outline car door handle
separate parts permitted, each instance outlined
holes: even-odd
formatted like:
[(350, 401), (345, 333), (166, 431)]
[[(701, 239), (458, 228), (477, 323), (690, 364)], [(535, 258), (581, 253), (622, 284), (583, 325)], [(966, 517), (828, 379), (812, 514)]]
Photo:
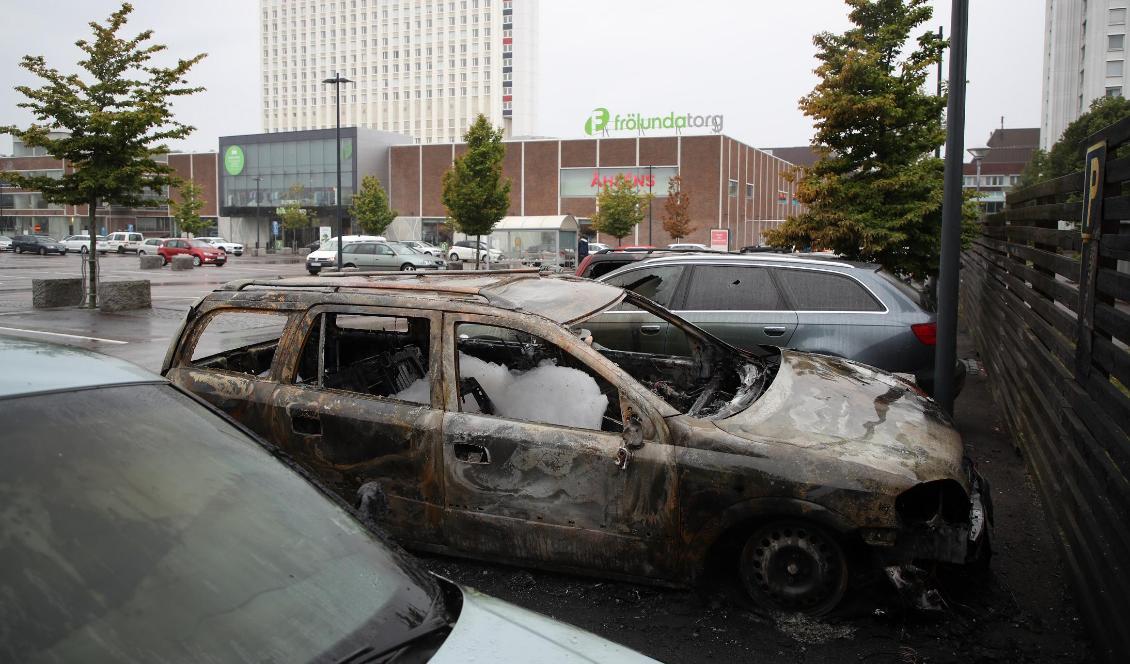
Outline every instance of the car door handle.
[(774, 337), (783, 336), (786, 331), (786, 326), (766, 326), (762, 328), (764, 332), (767, 336)]
[(643, 334), (648, 335), (653, 335), (658, 334), (661, 330), (661, 325), (657, 324), (644, 324), (646, 325), (641, 325), (640, 330)]
[(489, 453), (487, 449), (479, 445), (462, 443), (454, 443), (454, 453), (457, 460), (465, 463), (476, 464), (490, 464)]
[(322, 435), (322, 429), (319, 415), (316, 412), (286, 408), (291, 421), (292, 430), (296, 433), (307, 435)]

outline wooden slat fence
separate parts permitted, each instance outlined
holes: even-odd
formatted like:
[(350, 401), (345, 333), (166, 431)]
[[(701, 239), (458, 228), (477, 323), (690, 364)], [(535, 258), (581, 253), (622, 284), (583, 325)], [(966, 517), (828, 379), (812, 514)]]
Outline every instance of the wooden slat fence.
[[(1119, 157), (1118, 148), (1130, 144), (1130, 117), (1088, 138), (1084, 147), (1086, 170), (1009, 194), (1005, 210), (984, 220), (981, 234), (963, 255), (961, 311), (978, 345), (994, 393), (1036, 483), (1064, 557), (1079, 606), (1100, 655), (1107, 661), (1130, 661), (1130, 400), (1130, 192), (1130, 157)], [(1036, 582), (1042, 570), (1032, 570)]]

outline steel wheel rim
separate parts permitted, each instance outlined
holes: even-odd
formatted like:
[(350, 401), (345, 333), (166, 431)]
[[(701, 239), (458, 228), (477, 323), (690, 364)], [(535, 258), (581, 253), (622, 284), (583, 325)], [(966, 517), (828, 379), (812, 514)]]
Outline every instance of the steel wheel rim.
[(410, 264), (406, 264), (401, 267), (401, 271), (416, 271), (416, 267)]
[(836, 606), (845, 593), (848, 579), (846, 560), (839, 544), (821, 528), (798, 522), (776, 522), (760, 528), (751, 536), (743, 550), (741, 570), (744, 583), (750, 595), (762, 605), (773, 609), (817, 615), (826, 613)]

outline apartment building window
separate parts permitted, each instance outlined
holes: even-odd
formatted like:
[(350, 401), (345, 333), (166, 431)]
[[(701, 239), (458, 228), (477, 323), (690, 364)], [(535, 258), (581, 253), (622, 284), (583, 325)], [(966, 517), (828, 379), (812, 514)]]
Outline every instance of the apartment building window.
[(977, 187), (976, 180), (976, 176), (964, 176), (963, 181), (963, 187)]
[(1126, 22), (1126, 8), (1113, 8), (1109, 10), (1109, 16), (1108, 25), (1124, 25)]
[(738, 193), (738, 181), (731, 179), (728, 182), (728, 196), (732, 197), (736, 197)]
[(1105, 96), (1110, 97), (1122, 97), (1122, 86), (1110, 86), (1105, 88)]
[(1123, 75), (1123, 60), (1115, 60), (1106, 62), (1106, 77), (1119, 77)]
[(1124, 50), (1124, 44), (1125, 34), (1113, 34), (1108, 36), (1108, 51), (1120, 51)]

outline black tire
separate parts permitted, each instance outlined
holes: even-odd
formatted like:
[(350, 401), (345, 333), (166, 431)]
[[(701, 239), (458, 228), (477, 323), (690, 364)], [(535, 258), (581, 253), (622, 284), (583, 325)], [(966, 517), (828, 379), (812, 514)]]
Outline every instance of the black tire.
[(137, 254), (139, 255), (137, 256), (142, 256), (146, 255), (146, 252), (143, 250), (138, 250)]
[(316, 276), (319, 274), (320, 270), (308, 270), (308, 273), (312, 276)]
[(218, 261), (215, 263), (216, 267), (222, 267), (225, 265), (226, 261)]
[(168, 257), (163, 255), (161, 257), (163, 261), (163, 266), (167, 266), (170, 262)]
[(834, 609), (846, 592), (849, 578), (847, 560), (842, 547), (835, 536), (822, 527), (799, 520), (782, 520), (768, 523), (758, 528), (748, 539), (741, 553), (739, 568), (741, 578), (749, 595), (762, 607), (774, 610), (812, 615), (823, 615)]
[(37, 253), (41, 256), (45, 256), (47, 252), (45, 248), (44, 247), (40, 247)]
[(449, 257), (450, 261), (455, 262), (459, 262), (460, 260), (458, 253), (452, 252)]
[(124, 254), (125, 250), (124, 246), (120, 245), (117, 248), (117, 253), (120, 254)]
[(202, 265), (202, 261), (200, 257), (198, 256), (193, 256), (193, 263), (195, 267), (199, 267)]
[(405, 263), (400, 267), (400, 271), (417, 271), (416, 266), (410, 263)]
[(343, 268), (356, 268), (356, 265), (351, 263), (348, 263), (344, 264)]

